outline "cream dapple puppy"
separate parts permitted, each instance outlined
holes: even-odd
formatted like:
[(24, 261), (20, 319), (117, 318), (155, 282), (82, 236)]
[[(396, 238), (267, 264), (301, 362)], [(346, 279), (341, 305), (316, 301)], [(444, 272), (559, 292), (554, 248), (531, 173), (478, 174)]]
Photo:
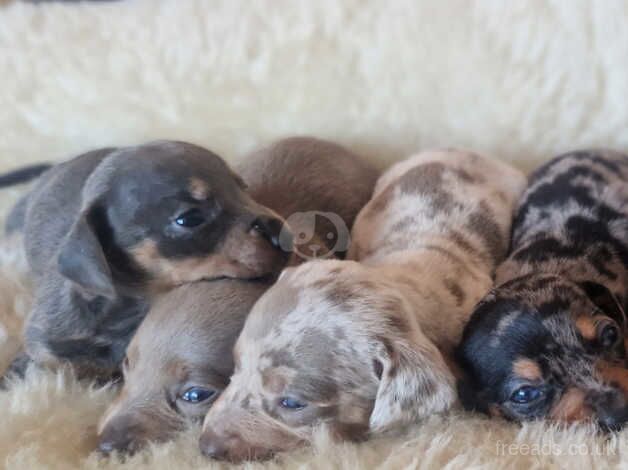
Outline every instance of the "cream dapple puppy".
[(337, 438), (356, 440), (447, 410), (456, 400), (455, 378), (446, 363), (476, 302), (491, 288), (494, 269), (506, 255), (514, 205), (525, 185), (525, 175), (507, 165), (463, 151), (427, 151), (391, 167), (378, 181), (372, 200), (361, 211), (354, 226), (349, 258), (361, 261), (315, 261), (285, 270), (278, 282), (263, 295), (253, 308), (234, 349), (236, 367), (230, 383), (206, 416), (200, 444), (205, 455), (234, 461), (250, 458), (262, 458), (308, 441), (316, 424), (325, 423)]

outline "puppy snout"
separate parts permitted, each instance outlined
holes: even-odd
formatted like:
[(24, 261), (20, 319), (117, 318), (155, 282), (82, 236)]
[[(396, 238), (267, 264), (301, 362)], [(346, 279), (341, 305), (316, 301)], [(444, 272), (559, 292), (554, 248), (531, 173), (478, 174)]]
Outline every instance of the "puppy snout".
[(201, 436), (200, 442), (201, 452), (207, 457), (218, 460), (231, 460), (237, 452), (233, 452), (233, 450), (241, 449), (244, 444), (237, 436), (233, 435), (226, 436), (218, 433), (210, 429), (206, 429)]
[(259, 216), (252, 222), (252, 228), (256, 231), (271, 244), (274, 248), (279, 249), (283, 248), (288, 238), (292, 241), (292, 236), (284, 225), (283, 221), (275, 217), (267, 216)]
[(201, 436), (199, 442), (199, 446), (202, 454), (207, 457), (217, 460), (226, 461), (233, 463), (239, 463), (246, 460), (264, 460), (270, 458), (273, 454), (270, 449), (264, 449), (250, 444), (243, 439), (239, 435), (230, 432), (226, 434), (220, 433), (210, 429), (206, 429)]
[(105, 429), (99, 436), (98, 451), (103, 455), (107, 456), (113, 452), (124, 453), (132, 453), (134, 448), (134, 440), (132, 434), (128, 428), (122, 428), (117, 426), (113, 426)]
[(597, 413), (597, 420), (601, 428), (607, 431), (619, 431), (625, 426), (628, 419), (628, 404), (623, 394), (619, 391), (611, 391), (605, 393), (596, 399), (595, 409)]

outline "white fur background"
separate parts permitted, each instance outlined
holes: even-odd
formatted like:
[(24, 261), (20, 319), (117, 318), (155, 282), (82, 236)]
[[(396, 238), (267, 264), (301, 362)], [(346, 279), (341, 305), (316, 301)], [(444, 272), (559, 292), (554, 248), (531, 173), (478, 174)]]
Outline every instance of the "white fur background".
[[(472, 0), (129, 0), (110, 3), (28, 3), (0, 1), (0, 171), (43, 160), (59, 160), (98, 146), (136, 143), (155, 138), (185, 139), (208, 146), (232, 162), (257, 145), (288, 134), (310, 134), (337, 140), (383, 166), (418, 149), (442, 145), (467, 147), (530, 168), (554, 154), (577, 147), (603, 145), (628, 150), (628, 2), (617, 0), (532, 0), (526, 1)], [(397, 439), (382, 439), (359, 445), (331, 445), (322, 433), (317, 445), (261, 466), (317, 469), (340, 468), (584, 468), (628, 468), (628, 431), (608, 440), (585, 428), (562, 430), (536, 425), (518, 426), (467, 415), (434, 418)], [(124, 462), (99, 459), (93, 453), (95, 423), (114, 392), (92, 389), (63, 375), (32, 373), (9, 392), (0, 392), (0, 466), (7, 468), (200, 468), (216, 466), (197, 454), (195, 430), (183, 436), (174, 444), (157, 447)], [(0, 241), (0, 367), (6, 364), (19, 345), (20, 324), (28, 309), (31, 294), (18, 239)], [(0, 211), (3, 215), (23, 188), (0, 190)]]

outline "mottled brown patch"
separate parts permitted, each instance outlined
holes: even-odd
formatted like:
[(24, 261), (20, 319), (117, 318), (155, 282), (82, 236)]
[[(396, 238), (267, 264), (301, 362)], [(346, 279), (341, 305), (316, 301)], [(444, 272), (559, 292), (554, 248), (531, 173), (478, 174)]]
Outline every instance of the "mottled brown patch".
[(513, 366), (513, 372), (515, 376), (528, 380), (532, 381), (536, 381), (542, 379), (542, 371), (538, 363), (530, 359), (526, 358), (521, 358), (514, 361)]
[(500, 228), (495, 221), (493, 212), (486, 202), (482, 201), (478, 210), (472, 213), (469, 217), (467, 227), (482, 239), (487, 250), (491, 257), (495, 261), (500, 261), (504, 254), (505, 245), (503, 239)]
[(570, 422), (581, 421), (588, 419), (592, 415), (592, 411), (585, 403), (586, 394), (581, 390), (577, 388), (570, 388), (565, 391), (560, 399), (552, 408), (549, 413), (550, 419), (558, 421)]
[(466, 298), (465, 292), (461, 287), (459, 283), (452, 279), (446, 279), (443, 281), (445, 287), (448, 291), (454, 298), (458, 306), (461, 306), (464, 302)]
[(278, 394), (282, 392), (287, 383), (285, 376), (276, 369), (278, 368), (266, 368), (261, 372), (262, 378), (262, 384), (265, 389), (273, 393)]
[(243, 399), (241, 400), (240, 404), (241, 408), (245, 409), (245, 410), (249, 408), (252, 397), (252, 394), (248, 393), (250, 394), (245, 395)]
[(484, 179), (479, 177), (475, 177), (475, 178), (469, 174), (466, 170), (459, 168), (457, 168), (452, 170), (457, 176), (459, 179), (467, 183), (471, 183), (476, 182), (480, 183), (484, 181)]
[(406, 216), (398, 221), (392, 226), (390, 231), (393, 233), (401, 233), (406, 232), (409, 227), (415, 225), (415, 217), (411, 216)]
[(395, 303), (390, 304), (394, 310), (391, 310), (387, 317), (387, 322), (390, 327), (396, 332), (402, 334), (407, 334), (410, 330), (410, 325), (401, 313), (400, 310), (400, 304), (398, 301)]
[(285, 349), (279, 348), (281, 349), (272, 349), (265, 351), (261, 354), (261, 359), (269, 359), (272, 366), (275, 367), (295, 367), (294, 357)]
[(346, 440), (354, 442), (360, 442), (367, 439), (369, 430), (368, 421), (366, 420), (362, 423), (350, 423), (338, 422), (333, 424), (331, 431), (334, 438), (341, 441)]
[(576, 329), (577, 329), (584, 339), (591, 341), (596, 339), (597, 335), (597, 331), (595, 322), (593, 317), (587, 314), (585, 314), (578, 317), (575, 322)]
[(198, 178), (192, 177), (189, 182), (188, 189), (191, 196), (195, 199), (201, 201), (208, 199), (210, 192), (208, 184), (204, 181)]
[(468, 253), (472, 253), (476, 251), (475, 247), (468, 241), (464, 235), (457, 231), (451, 231), (449, 234), (450, 239), (464, 251)]
[(397, 183), (403, 193), (409, 194), (424, 193), (436, 193), (442, 191), (442, 183), (443, 175), (446, 170), (445, 164), (438, 162), (430, 162), (415, 167), (409, 170), (399, 177)]

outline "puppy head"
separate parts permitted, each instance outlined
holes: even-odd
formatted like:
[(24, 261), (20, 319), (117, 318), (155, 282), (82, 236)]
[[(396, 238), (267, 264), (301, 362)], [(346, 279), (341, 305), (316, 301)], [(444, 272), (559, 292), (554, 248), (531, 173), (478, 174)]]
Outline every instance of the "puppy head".
[(285, 270), (278, 282), (257, 302), (248, 318), (234, 349), (236, 368), (229, 385), (210, 410), (205, 420), (200, 443), (202, 451), (208, 456), (235, 461), (251, 458), (263, 458), (309, 441), (316, 426), (323, 423), (337, 439), (360, 440), (372, 432), (379, 432), (417, 420), (430, 413), (445, 410), (455, 398), (453, 380), (440, 354), (408, 316), (408, 308), (396, 290), (379, 282), (369, 270), (354, 262), (328, 261), (314, 261)]
[(123, 370), (124, 383), (120, 394), (100, 422), (99, 447), (103, 453), (136, 451), (148, 442), (166, 441), (190, 422), (201, 421), (214, 401), (226, 386), (233, 367), (231, 351), (247, 314), (255, 301), (268, 285), (254, 281), (219, 280), (211, 282), (203, 282), (182, 286), (158, 298), (129, 345)]
[(185, 282), (222, 277), (239, 278), (255, 278), (277, 273), (290, 256), (279, 247), (279, 236), (283, 223), (275, 213), (253, 201), (247, 194), (240, 178), (232, 172), (222, 159), (205, 149), (186, 143), (161, 141), (114, 151), (95, 169), (85, 183), (82, 196), (83, 208), (60, 249), (58, 264), (60, 272), (88, 294), (112, 297), (117, 290), (147, 284), (160, 287), (171, 287)]
[(599, 284), (588, 283), (577, 285), (555, 276), (547, 275), (530, 275), (509, 282), (497, 288), (480, 303), (467, 326), (458, 352), (461, 364), (469, 373), (471, 379), (461, 385), (461, 399), (466, 406), (518, 421), (546, 418), (562, 422), (593, 421), (608, 429), (620, 429), (628, 418), (628, 375), (624, 342), (626, 324), (623, 312), (612, 294)]

